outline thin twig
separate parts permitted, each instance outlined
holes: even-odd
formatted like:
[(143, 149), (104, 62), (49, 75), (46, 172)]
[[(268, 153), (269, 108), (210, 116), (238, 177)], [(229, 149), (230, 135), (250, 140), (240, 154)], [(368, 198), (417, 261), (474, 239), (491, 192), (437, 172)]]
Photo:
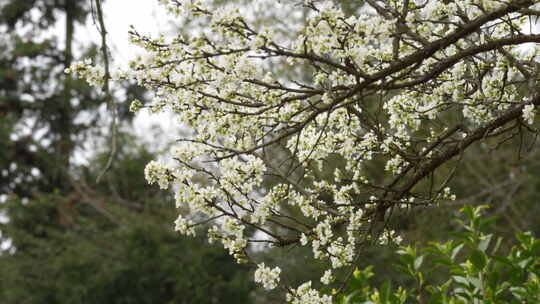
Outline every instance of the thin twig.
[(111, 150), (106, 164), (96, 179), (96, 183), (100, 183), (103, 177), (111, 167), (117, 152), (117, 111), (110, 91), (109, 82), (110, 78), (109, 63), (109, 56), (106, 38), (107, 32), (105, 27), (102, 9), (101, 0), (95, 0), (95, 7), (99, 24), (98, 30), (101, 36), (101, 50), (104, 62), (104, 68), (105, 72), (104, 77), (104, 83), (102, 89), (105, 94), (105, 97), (109, 111), (111, 112), (112, 118), (110, 125), (111, 135)]

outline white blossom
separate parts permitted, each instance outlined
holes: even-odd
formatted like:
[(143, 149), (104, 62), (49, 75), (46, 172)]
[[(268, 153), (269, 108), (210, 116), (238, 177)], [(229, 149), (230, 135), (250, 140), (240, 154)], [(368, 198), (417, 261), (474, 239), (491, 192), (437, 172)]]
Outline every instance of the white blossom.
[(330, 270), (326, 270), (320, 280), (323, 284), (327, 285), (331, 283), (334, 279), (332, 275), (332, 271)]
[(272, 269), (268, 267), (263, 263), (259, 263), (257, 269), (254, 274), (254, 278), (255, 282), (260, 283), (264, 286), (265, 289), (270, 290), (276, 288), (279, 283), (280, 278), (279, 277), (281, 270), (279, 267), (275, 267)]
[(184, 218), (183, 216), (179, 216), (174, 222), (175, 226), (175, 231), (178, 231), (184, 235), (195, 236), (195, 232), (194, 227), (193, 228), (194, 222), (192, 220)]
[(168, 189), (170, 182), (169, 169), (161, 162), (156, 161), (152, 161), (146, 165), (144, 172), (146, 180), (151, 184), (157, 183), (161, 189)]
[[(174, 191), (176, 205), (191, 213), (175, 220), (175, 230), (193, 236), (198, 222), (209, 221), (208, 239), (213, 242), (220, 242), (240, 264), (249, 260), (250, 241), (283, 247), (294, 244), (311, 247), (313, 258), (325, 261), (329, 266), (320, 277), (322, 284), (330, 284), (339, 273), (333, 269), (350, 267), (369, 226), (375, 221), (389, 216), (391, 207), (413, 208), (417, 205), (431, 205), (457, 198), (445, 182), (438, 181), (429, 191), (417, 185), (436, 172), (446, 159), (453, 159), (473, 142), (495, 137), (497, 132), (513, 132), (511, 121), (521, 118), (529, 124), (533, 124), (539, 99), (524, 96), (523, 88), (537, 86), (538, 73), (535, 69), (538, 47), (534, 46), (530, 55), (520, 52), (522, 42), (537, 42), (538, 38), (515, 30), (526, 24), (528, 17), (524, 9), (533, 5), (522, 1), (475, 0), (443, 1), (391, 1), (377, 10), (366, 9), (355, 15), (346, 15), (336, 1), (308, 1), (305, 17), (290, 20), (288, 30), (272, 25), (260, 26), (250, 21), (250, 16), (233, 4), (213, 9), (205, 0), (159, 0), (177, 18), (186, 18), (204, 24), (185, 37), (149, 36), (130, 30), (130, 41), (144, 51), (130, 62), (129, 69), (116, 73), (111, 81), (130, 80), (155, 93), (152, 102), (145, 104), (151, 114), (168, 111), (185, 133), (171, 148), (172, 164), (152, 161), (146, 166), (144, 174), (149, 183)], [(331, 296), (322, 295), (307, 282), (287, 293), (288, 302), (297, 304), (331, 303)], [(65, 72), (76, 74), (96, 87), (104, 84), (104, 69), (88, 60), (72, 64)], [(280, 284), (281, 268), (270, 268), (261, 263), (255, 272), (255, 280), (269, 290)], [(401, 236), (389, 227), (377, 241), (382, 244), (401, 242)], [(136, 99), (129, 109), (135, 113), (143, 105)]]
[(133, 100), (129, 108), (130, 112), (136, 112), (140, 110), (143, 106), (140, 100), (136, 99), (134, 100)]
[(533, 124), (535, 116), (535, 106), (530, 104), (523, 106), (523, 119), (527, 121), (528, 124)]
[(332, 297), (328, 295), (322, 295), (316, 290), (311, 287), (311, 281), (307, 281), (309, 282), (304, 283), (297, 288), (292, 290), (292, 292), (287, 294), (287, 301), (292, 304), (332, 304)]

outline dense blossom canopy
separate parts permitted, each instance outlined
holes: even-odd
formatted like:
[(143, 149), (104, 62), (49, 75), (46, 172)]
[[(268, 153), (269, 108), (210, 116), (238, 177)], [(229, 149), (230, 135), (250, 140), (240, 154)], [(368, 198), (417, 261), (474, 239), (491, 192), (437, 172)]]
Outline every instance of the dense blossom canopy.
[[(507, 138), (518, 129), (534, 132), (534, 118), (540, 99), (536, 89), (540, 65), (537, 61), (540, 39), (533, 29), (540, 11), (532, 0), (470, 0), (448, 1), (368, 0), (355, 15), (346, 15), (333, 1), (307, 1), (289, 8), (308, 10), (307, 18), (290, 40), (268, 27), (257, 27), (242, 16), (238, 8), (228, 6), (215, 10), (207, 9), (202, 1), (161, 0), (170, 12), (180, 18), (199, 18), (207, 24), (187, 37), (153, 38), (131, 31), (131, 41), (145, 50), (146, 54), (131, 62), (130, 69), (115, 76), (134, 80), (156, 93), (150, 112), (167, 110), (173, 112), (181, 125), (195, 130), (191, 135), (179, 140), (172, 151), (174, 162), (151, 161), (145, 171), (147, 181), (175, 190), (177, 206), (189, 205), (191, 215), (177, 218), (176, 229), (186, 234), (195, 234), (195, 226), (201, 222), (213, 222), (208, 238), (221, 242), (238, 261), (255, 263), (247, 249), (250, 243), (267, 243), (273, 246), (310, 246), (315, 258), (328, 261), (328, 271), (320, 275), (323, 285), (338, 281), (336, 270), (354, 263), (360, 245), (369, 242), (399, 242), (400, 236), (389, 228), (377, 226), (398, 209), (432, 205), (455, 198), (447, 184), (453, 174), (453, 166), (470, 144), (492, 138)], [(254, 279), (268, 289), (285, 286), (290, 303), (331, 303), (331, 296), (319, 294), (310, 281), (296, 287), (283, 285), (281, 268), (259, 263)], [(100, 86), (103, 70), (80, 62), (70, 69)], [(447, 176), (436, 180), (428, 177), (443, 166)], [(136, 100), (131, 109), (136, 111), (144, 107)], [(280, 74), (280, 69), (293, 72)]]

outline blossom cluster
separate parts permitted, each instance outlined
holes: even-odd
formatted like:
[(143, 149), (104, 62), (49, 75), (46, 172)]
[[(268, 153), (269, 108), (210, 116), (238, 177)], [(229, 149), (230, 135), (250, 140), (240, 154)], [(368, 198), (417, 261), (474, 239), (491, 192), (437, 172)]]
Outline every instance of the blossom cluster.
[(254, 274), (254, 278), (255, 282), (260, 283), (268, 290), (274, 289), (277, 285), (279, 281), (279, 276), (282, 270), (278, 267), (271, 269), (261, 262), (258, 267)]
[(64, 73), (74, 73), (80, 76), (79, 78), (83, 79), (93, 86), (99, 87), (103, 86), (105, 79), (105, 70), (101, 67), (93, 65), (91, 59), (86, 59), (82, 62), (78, 62), (65, 69)]
[(321, 295), (320, 292), (312, 288), (311, 281), (307, 281), (309, 282), (304, 283), (294, 290), (286, 295), (287, 301), (292, 304), (305, 304), (309, 303), (316, 304), (332, 304), (332, 297), (328, 295)]
[[(280, 248), (296, 244), (311, 247), (313, 258), (328, 261), (329, 268), (319, 277), (322, 284), (332, 284), (337, 269), (352, 266), (361, 244), (372, 242), (387, 244), (401, 241), (399, 233), (389, 229), (378, 231), (372, 227), (387, 220), (394, 209), (433, 205), (456, 198), (446, 181), (427, 187), (424, 180), (444, 164), (448, 165), (470, 145), (489, 137), (501, 136), (524, 124), (532, 125), (540, 99), (535, 92), (539, 72), (536, 54), (539, 49), (540, 36), (523, 30), (535, 1), (516, 0), (402, 1), (371, 1), (351, 14), (344, 12), (334, 1), (305, 1), (306, 19), (288, 38), (269, 27), (257, 27), (232, 5), (213, 11), (198, 0), (160, 0), (176, 16), (197, 19), (207, 25), (186, 37), (150, 37), (131, 30), (130, 41), (145, 50), (145, 54), (136, 58), (122, 75), (153, 91), (155, 96), (148, 108), (151, 112), (171, 111), (182, 125), (193, 129), (189, 136), (179, 139), (172, 152), (174, 163), (150, 162), (145, 170), (147, 181), (174, 191), (177, 207), (189, 207), (193, 218), (182, 216), (175, 223), (176, 230), (192, 235), (198, 220), (214, 222), (208, 232), (209, 240), (221, 242), (240, 263), (250, 261), (249, 244), (257, 242)], [(287, 298), (290, 303), (331, 303), (331, 296), (321, 294), (308, 282), (289, 291)], [(254, 279), (268, 289), (279, 286), (281, 269), (258, 264)], [(100, 69), (79, 63), (68, 69), (99, 85)], [(533, 41), (530, 52), (524, 54), (519, 47)], [(130, 109), (137, 112), (143, 105), (137, 100)]]

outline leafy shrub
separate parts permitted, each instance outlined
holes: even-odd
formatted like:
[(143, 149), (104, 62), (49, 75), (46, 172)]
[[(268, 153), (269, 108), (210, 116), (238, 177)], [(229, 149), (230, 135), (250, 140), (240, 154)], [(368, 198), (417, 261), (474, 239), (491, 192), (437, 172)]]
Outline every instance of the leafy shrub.
[[(391, 282), (387, 281), (377, 288), (370, 285), (369, 280), (374, 274), (370, 265), (364, 269), (356, 269), (343, 294), (337, 297), (337, 303), (342, 304), (371, 303), (386, 303), (390, 304), (405, 303), (451, 304), (468, 303), (540, 303), (540, 239), (535, 238), (530, 232), (516, 234), (517, 243), (506, 254), (502, 254), (502, 238), (486, 232), (493, 219), (482, 218), (482, 211), (486, 206), (475, 207), (467, 206), (461, 209), (466, 220), (458, 220), (463, 231), (455, 234), (453, 239), (446, 242), (433, 242), (419, 249), (409, 246), (401, 246), (398, 251), (399, 259), (396, 269), (411, 278), (415, 285), (411, 288), (398, 287), (393, 289)], [(445, 281), (429, 279), (440, 273), (445, 273)]]

